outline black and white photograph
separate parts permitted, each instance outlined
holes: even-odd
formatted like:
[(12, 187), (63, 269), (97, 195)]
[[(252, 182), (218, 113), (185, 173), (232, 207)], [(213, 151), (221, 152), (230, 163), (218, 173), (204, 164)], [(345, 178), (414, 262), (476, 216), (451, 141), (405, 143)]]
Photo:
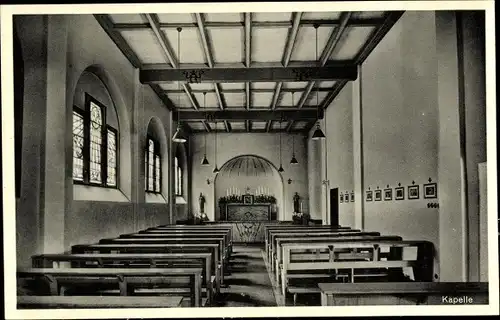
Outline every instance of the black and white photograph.
[(2, 145), (5, 306), (6, 319), (158, 318), (255, 317), (319, 316), (382, 315), (498, 315), (498, 216), (497, 202), (494, 1), (464, 1), (395, 1), (243, 2), (71, 4), (2, 4), (0, 8), (1, 37)]

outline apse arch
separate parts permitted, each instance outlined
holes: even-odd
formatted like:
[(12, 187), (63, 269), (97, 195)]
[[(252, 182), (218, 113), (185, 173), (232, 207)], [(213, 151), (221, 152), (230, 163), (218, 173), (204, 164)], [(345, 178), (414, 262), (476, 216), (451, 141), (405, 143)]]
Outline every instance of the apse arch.
[[(219, 205), (219, 199), (224, 196), (236, 192), (243, 196), (244, 193), (273, 195), (276, 199), (276, 219), (282, 220), (284, 216), (285, 200), (285, 193), (284, 178), (275, 165), (267, 159), (261, 156), (253, 154), (242, 154), (234, 157), (226, 161), (221, 167), (214, 180), (213, 186), (214, 190), (214, 220), (219, 220), (221, 216)], [(240, 179), (243, 177), (247, 179)]]
[(108, 201), (111, 199), (114, 201), (128, 202), (132, 195), (132, 161), (130, 156), (132, 152), (131, 147), (131, 127), (127, 110), (127, 106), (117, 83), (109, 72), (105, 68), (98, 64), (93, 64), (88, 66), (83, 70), (79, 74), (74, 85), (71, 98), (73, 110), (85, 108), (85, 96), (89, 95), (106, 105), (106, 112), (105, 114), (107, 123), (111, 123), (113, 127), (117, 132), (117, 165), (118, 169), (116, 173), (117, 183), (118, 187), (114, 190), (106, 188), (99, 188), (102, 190), (94, 190), (92, 186), (74, 184), (74, 190), (73, 194), (75, 200), (87, 200)]

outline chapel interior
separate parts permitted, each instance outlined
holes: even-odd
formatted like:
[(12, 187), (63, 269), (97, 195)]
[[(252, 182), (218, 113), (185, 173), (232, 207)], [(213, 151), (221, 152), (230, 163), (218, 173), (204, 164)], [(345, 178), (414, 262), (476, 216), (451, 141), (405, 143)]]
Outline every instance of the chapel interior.
[(346, 11), (264, 12), (111, 13), (15, 15), (12, 23), (15, 165), (15, 229), (17, 308), (24, 309), (79, 308), (155, 308), (443, 304), (442, 296), (472, 296), (476, 304), (488, 304), (488, 269), (485, 11)]

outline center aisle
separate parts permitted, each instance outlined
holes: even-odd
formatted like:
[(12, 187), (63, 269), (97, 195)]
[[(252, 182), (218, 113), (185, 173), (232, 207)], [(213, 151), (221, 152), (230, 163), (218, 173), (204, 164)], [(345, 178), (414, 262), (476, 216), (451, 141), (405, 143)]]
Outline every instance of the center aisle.
[(227, 275), (224, 279), (229, 288), (222, 288), (220, 297), (216, 307), (254, 307), (265, 306), (263, 307), (277, 306), (271, 282), (263, 259), (262, 248), (257, 246), (233, 245), (233, 251), (230, 266), (231, 275)]

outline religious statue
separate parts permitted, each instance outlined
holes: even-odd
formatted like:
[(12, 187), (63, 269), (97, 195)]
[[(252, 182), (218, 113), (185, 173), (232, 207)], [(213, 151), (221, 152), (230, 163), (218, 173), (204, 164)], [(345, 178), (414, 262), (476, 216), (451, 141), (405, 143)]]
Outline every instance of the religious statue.
[(204, 213), (205, 199), (205, 198), (201, 192), (199, 198), (200, 213)]
[(294, 196), (293, 197), (293, 206), (294, 210), (292, 210), (296, 213), (299, 213), (300, 211), (300, 197), (297, 192), (296, 192)]

